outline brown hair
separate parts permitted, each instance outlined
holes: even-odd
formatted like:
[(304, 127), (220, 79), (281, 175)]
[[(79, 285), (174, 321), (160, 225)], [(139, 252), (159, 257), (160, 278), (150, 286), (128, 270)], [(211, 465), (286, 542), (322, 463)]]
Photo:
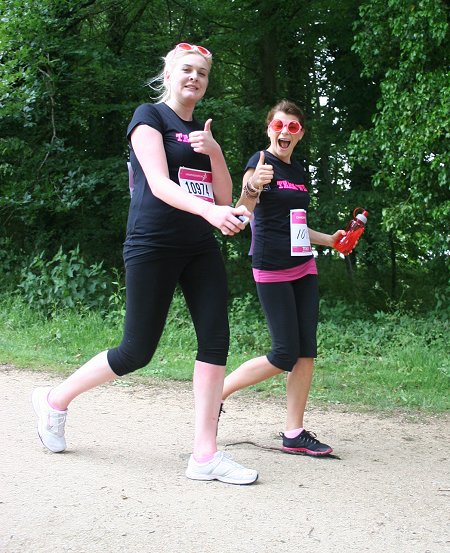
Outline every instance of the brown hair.
[(294, 102), (284, 99), (279, 102), (273, 107), (272, 107), (267, 116), (266, 121), (267, 125), (269, 125), (273, 118), (276, 112), (280, 111), (287, 114), (297, 117), (303, 128), (304, 127), (305, 117), (304, 113), (301, 108), (297, 106)]

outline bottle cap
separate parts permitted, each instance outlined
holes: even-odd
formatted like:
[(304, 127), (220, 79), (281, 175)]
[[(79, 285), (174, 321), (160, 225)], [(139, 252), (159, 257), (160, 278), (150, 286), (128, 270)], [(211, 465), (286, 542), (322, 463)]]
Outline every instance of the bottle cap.
[(356, 216), (356, 220), (357, 219), (364, 223), (365, 225), (367, 221), (367, 217), (364, 214), (365, 213), (367, 212), (364, 212), (363, 214), (359, 214)]
[[(364, 223), (362, 224), (366, 224), (367, 221), (368, 211), (367, 211), (363, 208), (355, 208), (354, 212), (353, 213), (354, 217), (362, 222)], [(362, 210), (363, 212), (356, 215), (355, 215), (357, 210)]]

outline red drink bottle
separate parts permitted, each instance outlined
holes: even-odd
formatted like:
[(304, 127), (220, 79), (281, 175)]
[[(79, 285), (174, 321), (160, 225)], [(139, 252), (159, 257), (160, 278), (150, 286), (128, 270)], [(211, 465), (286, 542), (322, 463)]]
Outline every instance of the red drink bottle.
[[(353, 212), (353, 219), (348, 224), (346, 228), (346, 235), (337, 240), (334, 245), (334, 248), (344, 255), (348, 255), (351, 253), (360, 237), (363, 233), (365, 229), (365, 225), (367, 221), (368, 212), (363, 208), (357, 207)], [(355, 214), (360, 210), (363, 212), (361, 213)]]

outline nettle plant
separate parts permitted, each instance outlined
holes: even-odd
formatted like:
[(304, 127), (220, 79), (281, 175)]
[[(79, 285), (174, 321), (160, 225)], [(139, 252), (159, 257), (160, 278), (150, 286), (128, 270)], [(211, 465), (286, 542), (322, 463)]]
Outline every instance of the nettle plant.
[(29, 305), (42, 312), (47, 316), (51, 316), (56, 310), (79, 307), (86, 309), (104, 309), (108, 304), (110, 288), (110, 280), (101, 262), (87, 265), (80, 253), (79, 246), (65, 254), (60, 246), (60, 248), (50, 261), (46, 259), (45, 251), (34, 257), (29, 265), (23, 268), (21, 272), (21, 280), (18, 286), (19, 293)]

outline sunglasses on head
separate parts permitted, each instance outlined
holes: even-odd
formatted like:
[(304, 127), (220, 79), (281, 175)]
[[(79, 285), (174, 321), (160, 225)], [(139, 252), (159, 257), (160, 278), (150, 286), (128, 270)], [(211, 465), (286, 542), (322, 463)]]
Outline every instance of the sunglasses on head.
[(287, 122), (283, 122), (282, 120), (278, 119), (274, 119), (270, 122), (269, 127), (270, 129), (277, 133), (281, 132), (286, 128), (289, 133), (293, 135), (298, 134), (302, 130), (302, 126), (299, 121), (295, 120), (291, 120)]
[(180, 50), (188, 52), (195, 52), (199, 53), (205, 57), (207, 58), (211, 58), (212, 57), (212, 53), (206, 48), (202, 46), (196, 45), (192, 45), (188, 43), (183, 42), (176, 45), (175, 50)]

